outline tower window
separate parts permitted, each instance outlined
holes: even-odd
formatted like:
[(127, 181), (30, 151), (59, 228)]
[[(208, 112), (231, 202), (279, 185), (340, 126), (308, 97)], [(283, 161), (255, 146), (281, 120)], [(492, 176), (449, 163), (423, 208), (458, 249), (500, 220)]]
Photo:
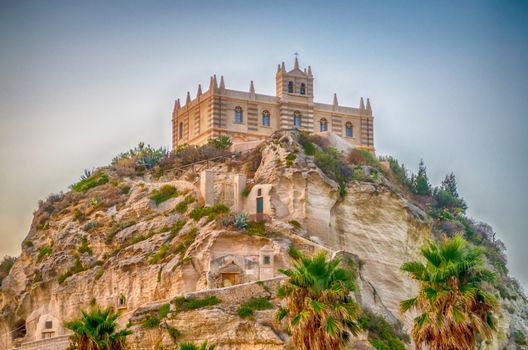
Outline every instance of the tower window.
[(301, 83), (300, 88), (300, 94), (305, 95), (306, 91), (306, 88), (304, 83)]
[(236, 106), (238, 107), (235, 107), (235, 115), (234, 122), (237, 123), (243, 123), (243, 111), (241, 107), (240, 106)]
[(352, 123), (348, 122), (345, 125), (345, 136), (348, 137), (353, 137), (353, 128)]
[(270, 126), (270, 112), (266, 110), (262, 112), (262, 125), (265, 126)]
[(288, 93), (292, 93), (294, 92), (294, 88), (293, 83), (294, 82), (290, 81), (288, 83)]
[(178, 131), (178, 135), (179, 139), (182, 139), (183, 135), (183, 124), (181, 121), (179, 124)]
[(294, 116), (293, 123), (294, 127), (299, 128), (301, 127), (301, 116), (300, 112), (296, 111), (295, 113), (294, 111)]
[(320, 130), (321, 132), (328, 131), (328, 123), (326, 119), (324, 118), (323, 117), (320, 121)]

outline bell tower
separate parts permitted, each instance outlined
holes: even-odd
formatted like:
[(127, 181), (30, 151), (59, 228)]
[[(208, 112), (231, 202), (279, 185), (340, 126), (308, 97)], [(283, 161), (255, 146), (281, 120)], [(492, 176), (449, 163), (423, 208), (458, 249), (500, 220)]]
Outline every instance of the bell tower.
[(295, 128), (311, 132), (313, 129), (314, 105), (313, 76), (310, 66), (301, 70), (296, 52), (293, 70), (286, 71), (284, 62), (278, 66), (276, 77), (276, 95), (278, 99), (280, 119), (280, 129), (286, 129)]
[(276, 95), (283, 101), (289, 100), (291, 96), (295, 99), (305, 99), (309, 102), (313, 102), (313, 77), (310, 65), (302, 71), (299, 66), (298, 58), (296, 56), (293, 69), (289, 71), (286, 71), (284, 62), (278, 65), (276, 76)]

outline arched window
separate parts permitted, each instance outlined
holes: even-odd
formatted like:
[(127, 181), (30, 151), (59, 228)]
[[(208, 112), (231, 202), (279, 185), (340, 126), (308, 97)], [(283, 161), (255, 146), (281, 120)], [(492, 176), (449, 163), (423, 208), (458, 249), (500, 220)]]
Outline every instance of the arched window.
[(324, 118), (323, 117), (320, 121), (320, 130), (321, 132), (328, 131), (328, 123), (326, 119)]
[(301, 126), (301, 115), (299, 111), (295, 111), (294, 113), (293, 126), (296, 128), (300, 128)]
[(304, 83), (301, 83), (300, 88), (300, 94), (305, 95), (306, 91), (306, 88)]
[(293, 83), (294, 82), (290, 81), (288, 83), (288, 93), (293, 93), (294, 91), (293, 92), (294, 88)]
[(347, 122), (345, 125), (345, 136), (348, 137), (353, 137), (353, 127), (351, 122)]
[(183, 135), (183, 124), (181, 121), (179, 124), (178, 131), (178, 135), (179, 139), (182, 139)]
[(270, 112), (266, 110), (262, 112), (262, 125), (265, 126), (270, 126)]
[(243, 123), (243, 111), (241, 107), (240, 106), (236, 106), (238, 107), (235, 107), (235, 115), (234, 122), (237, 123)]

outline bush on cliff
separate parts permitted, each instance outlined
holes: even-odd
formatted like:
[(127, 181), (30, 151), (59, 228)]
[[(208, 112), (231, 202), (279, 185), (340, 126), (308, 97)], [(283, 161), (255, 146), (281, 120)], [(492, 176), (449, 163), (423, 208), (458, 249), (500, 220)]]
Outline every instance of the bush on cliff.
[(149, 198), (150, 199), (154, 201), (157, 206), (162, 203), (170, 199), (178, 196), (178, 192), (176, 188), (174, 186), (166, 184), (166, 185), (161, 186), (159, 189), (155, 189), (151, 194)]
[(108, 183), (109, 179), (108, 175), (102, 172), (97, 172), (89, 177), (82, 179), (78, 182), (71, 186), (72, 190), (78, 192), (85, 192), (95, 187)]

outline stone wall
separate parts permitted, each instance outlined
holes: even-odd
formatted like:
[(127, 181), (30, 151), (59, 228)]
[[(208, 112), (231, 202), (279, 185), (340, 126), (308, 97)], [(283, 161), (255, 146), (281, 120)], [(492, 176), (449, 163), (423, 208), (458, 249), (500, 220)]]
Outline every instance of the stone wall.
[(211, 296), (215, 296), (221, 300), (223, 304), (236, 305), (243, 303), (252, 297), (262, 297), (272, 295), (276, 295), (277, 290), (281, 282), (285, 277), (281, 276), (272, 279), (261, 281), (253, 282), (222, 288), (193, 292), (185, 294), (185, 297), (190, 299), (201, 298), (205, 298)]
[(64, 350), (68, 347), (69, 343), (69, 335), (62, 335), (64, 336), (59, 336), (51, 338), (39, 340), (21, 344), (21, 346), (10, 349), (13, 350)]

